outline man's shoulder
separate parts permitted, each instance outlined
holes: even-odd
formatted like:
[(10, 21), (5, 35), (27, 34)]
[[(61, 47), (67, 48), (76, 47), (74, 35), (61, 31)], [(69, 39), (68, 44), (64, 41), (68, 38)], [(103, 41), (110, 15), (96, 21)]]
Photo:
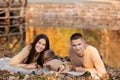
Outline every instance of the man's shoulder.
[(87, 45), (87, 48), (90, 49), (97, 49), (95, 47), (91, 45)]
[(97, 51), (97, 50), (94, 46), (90, 45), (89, 46), (88, 44), (86, 49), (92, 51)]

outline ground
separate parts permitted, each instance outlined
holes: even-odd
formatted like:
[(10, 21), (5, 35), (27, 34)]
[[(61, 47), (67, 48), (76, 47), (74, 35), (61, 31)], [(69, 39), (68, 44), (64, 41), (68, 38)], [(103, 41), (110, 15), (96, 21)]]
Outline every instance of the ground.
[[(44, 75), (46, 74), (39, 75), (33, 74), (35, 73), (28, 74), (24, 74), (20, 72), (14, 73), (15, 72), (10, 72), (6, 70), (0, 70), (0, 80), (14, 80), (12, 79), (17, 80), (24, 80), (22, 79), (27, 80), (93, 80), (90, 75), (88, 71), (85, 75), (81, 76), (74, 76), (66, 74), (60, 74), (54, 73), (48, 74)], [(106, 65), (106, 68), (110, 79), (108, 80), (120, 80), (120, 67), (114, 66), (115, 67)], [(11, 57), (15, 55), (13, 52), (10, 51), (12, 50), (8, 50), (4, 48), (0, 48), (0, 58), (5, 57)], [(107, 78), (103, 79), (101, 80), (107, 80), (105, 79)]]

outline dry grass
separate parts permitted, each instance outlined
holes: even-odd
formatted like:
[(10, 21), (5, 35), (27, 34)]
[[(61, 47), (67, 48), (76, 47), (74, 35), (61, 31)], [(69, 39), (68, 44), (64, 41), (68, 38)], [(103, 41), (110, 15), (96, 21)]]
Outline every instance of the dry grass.
[[(47, 74), (48, 75), (44, 74), (40, 75), (31, 73), (32, 74), (24, 74), (20, 72), (15, 73), (7, 71), (8, 70), (0, 70), (0, 80), (14, 80), (12, 79), (17, 80), (93, 80), (90, 75), (88, 71), (85, 75), (81, 76), (74, 76), (66, 74), (59, 74), (55, 73)], [(119, 80), (120, 78), (120, 67), (114, 67), (106, 66), (108, 74), (109, 74), (109, 78), (111, 78), (108, 80)], [(14, 54), (9, 50), (3, 49), (5, 48), (0, 48), (0, 55), (1, 59), (3, 57), (12, 57)], [(106, 80), (106, 78), (104, 79), (100, 79), (102, 80)]]

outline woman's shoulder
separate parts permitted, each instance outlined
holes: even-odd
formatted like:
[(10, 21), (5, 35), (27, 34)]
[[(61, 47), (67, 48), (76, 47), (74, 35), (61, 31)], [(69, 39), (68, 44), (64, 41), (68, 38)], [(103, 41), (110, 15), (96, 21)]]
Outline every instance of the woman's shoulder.
[(31, 49), (31, 45), (29, 45), (31, 44), (27, 45), (22, 49), (26, 50), (30, 50)]

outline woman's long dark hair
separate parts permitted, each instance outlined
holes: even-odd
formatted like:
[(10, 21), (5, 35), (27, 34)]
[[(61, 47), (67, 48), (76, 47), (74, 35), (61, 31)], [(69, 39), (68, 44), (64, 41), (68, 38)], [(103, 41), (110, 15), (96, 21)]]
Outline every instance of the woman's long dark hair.
[(37, 64), (41, 65), (43, 68), (43, 61), (44, 63), (43, 58), (44, 51), (49, 50), (49, 41), (48, 37), (44, 34), (41, 34), (36, 37), (31, 45), (31, 48), (30, 53), (26, 62), (28, 64), (32, 62), (30, 61), (32, 61), (34, 56), (36, 52), (35, 47), (36, 44), (41, 38), (46, 40), (46, 44), (45, 48), (42, 52), (38, 53), (40, 54), (37, 60)]

